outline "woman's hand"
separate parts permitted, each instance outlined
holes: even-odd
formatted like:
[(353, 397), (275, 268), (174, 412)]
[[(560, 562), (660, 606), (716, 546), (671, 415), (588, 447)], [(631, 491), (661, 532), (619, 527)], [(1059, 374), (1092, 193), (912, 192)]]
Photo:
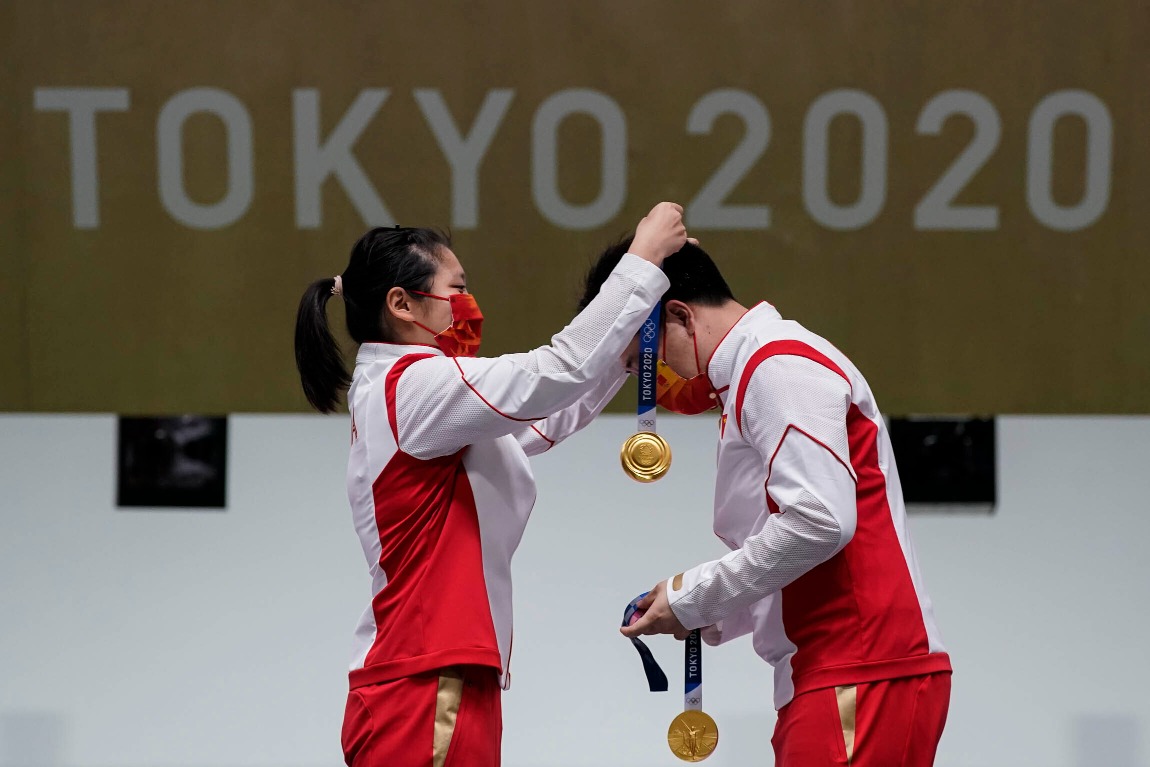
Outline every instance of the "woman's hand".
[(638, 224), (629, 252), (660, 266), (665, 258), (681, 249), (685, 243), (699, 244), (696, 239), (689, 238), (683, 221), (683, 209), (680, 205), (670, 202), (660, 202)]

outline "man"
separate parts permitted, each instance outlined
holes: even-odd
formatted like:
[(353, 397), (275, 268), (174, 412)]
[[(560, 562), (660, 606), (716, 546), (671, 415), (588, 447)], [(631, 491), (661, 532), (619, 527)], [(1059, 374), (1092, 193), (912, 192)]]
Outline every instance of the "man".
[[(949, 705), (951, 665), (938, 633), (910, 539), (895, 460), (882, 416), (866, 381), (850, 361), (830, 343), (780, 314), (765, 301), (748, 309), (738, 303), (710, 257), (698, 246), (688, 245), (663, 263), (671, 286), (663, 296), (662, 358), (670, 369), (660, 366), (658, 404), (686, 415), (721, 409), (713, 530), (733, 550), (723, 558), (697, 565), (656, 585), (639, 606), (646, 614), (622, 632), (628, 636), (670, 633), (681, 639), (696, 628), (712, 646), (752, 632), (754, 650), (775, 669), (775, 705), (779, 712), (773, 743), (778, 767), (815, 767), (850, 764), (854, 767), (915, 767), (932, 764)], [(626, 249), (625, 242), (608, 249), (588, 275), (585, 305)], [(633, 372), (637, 361), (634, 343), (623, 361)]]

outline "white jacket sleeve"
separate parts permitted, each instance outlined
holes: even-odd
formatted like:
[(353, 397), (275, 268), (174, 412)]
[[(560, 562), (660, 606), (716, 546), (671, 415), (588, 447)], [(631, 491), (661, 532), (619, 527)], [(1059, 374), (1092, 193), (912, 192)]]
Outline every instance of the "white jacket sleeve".
[(742, 436), (758, 450), (767, 469), (766, 493), (778, 513), (764, 505), (760, 528), (746, 539), (742, 547), (721, 558), (684, 572), (680, 589), (672, 591), (668, 582), (668, 599), (675, 614), (687, 629), (713, 625), (779, 590), (841, 550), (853, 537), (856, 524), (856, 479), (850, 464), (846, 421), (851, 389), (842, 377), (805, 357), (779, 356), (769, 358), (754, 371), (743, 398)]
[(402, 451), (421, 459), (449, 455), (474, 442), (513, 433), (577, 403), (585, 394), (594, 389), (605, 375), (619, 365), (619, 358), (669, 284), (661, 269), (629, 253), (623, 257), (592, 302), (548, 344), (526, 353), (489, 358), (457, 358), (433, 356), (416, 361), (403, 371), (394, 387), (397, 440)]
[(594, 386), (574, 404), (516, 433), (517, 440), (529, 456), (541, 454), (590, 424), (610, 402), (629, 377), (620, 363), (596, 382)]
[[(721, 645), (741, 636), (751, 633), (754, 628), (754, 619), (750, 608), (744, 608), (733, 613), (715, 624), (701, 628), (700, 636), (706, 644), (713, 646)], [(672, 585), (668, 583), (668, 590)]]

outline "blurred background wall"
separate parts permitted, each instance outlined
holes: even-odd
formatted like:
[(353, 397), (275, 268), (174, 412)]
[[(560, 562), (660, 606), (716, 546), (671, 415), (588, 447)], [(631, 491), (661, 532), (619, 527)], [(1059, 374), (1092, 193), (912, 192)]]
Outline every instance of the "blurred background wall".
[[(104, 416), (0, 417), (0, 481), (15, 503), (0, 516), (0, 761), (5, 767), (316, 767), (340, 764), (339, 740), (352, 628), (371, 594), (340, 481), (349, 424), (345, 418), (251, 415), (232, 417), (231, 482), (227, 512), (115, 511), (112, 473), (115, 420)], [(1150, 716), (1144, 704), (1150, 669), (1145, 660), (1150, 571), (1141, 549), (1150, 529), (1145, 502), (1150, 486), (1143, 459), (1150, 451), (1150, 418), (1000, 418), (999, 504), (995, 515), (914, 515), (910, 526), (955, 670), (951, 712), (937, 763), (944, 767), (1142, 767), (1150, 754)], [(675, 463), (665, 480), (644, 487), (625, 477), (618, 466), (618, 446), (633, 429), (631, 418), (611, 415), (536, 461), (540, 496), (515, 564), (516, 641), (511, 663), (512, 689), (504, 695), (507, 767), (653, 767), (678, 763), (665, 747), (666, 726), (682, 704), (674, 690), (681, 673), (681, 647), (668, 637), (649, 642), (672, 681), (672, 693), (648, 693), (638, 657), (616, 628), (627, 600), (664, 578), (726, 550), (710, 533), (711, 480), (704, 468), (713, 460), (713, 420), (665, 417), (662, 430), (675, 449)], [(745, 638), (704, 652), (705, 704), (720, 725), (723, 742), (708, 765), (770, 764), (771, 675)]]

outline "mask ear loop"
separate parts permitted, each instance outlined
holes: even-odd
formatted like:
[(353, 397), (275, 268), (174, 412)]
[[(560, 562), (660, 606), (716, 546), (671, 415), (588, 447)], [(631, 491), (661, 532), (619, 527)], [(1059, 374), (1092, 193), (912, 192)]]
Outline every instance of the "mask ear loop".
[[(696, 364), (696, 375), (702, 375), (704, 372), (701, 367), (699, 360), (698, 350), (697, 345), (697, 334), (692, 334), (693, 345), (694, 351), (694, 356)], [(709, 383), (709, 376), (708, 381)]]
[(692, 334), (694, 353), (697, 371), (697, 375), (701, 375), (705, 378), (710, 389), (709, 397), (714, 400), (718, 400), (719, 393), (714, 386), (707, 371), (703, 370), (699, 361), (699, 357), (697, 345), (697, 334)]
[[(411, 290), (407, 292), (414, 294), (432, 298), (437, 300), (446, 301), (450, 303), (450, 299), (421, 291), (415, 290)], [(415, 325), (429, 333), (434, 337), (438, 337), (439, 334), (416, 320), (411, 320)]]
[[(666, 327), (665, 316), (661, 320), (660, 351), (660, 358), (665, 362)], [(696, 376), (703, 373), (699, 360), (697, 344), (697, 335), (693, 333), (691, 334), (694, 350), (694, 355), (696, 366)]]

